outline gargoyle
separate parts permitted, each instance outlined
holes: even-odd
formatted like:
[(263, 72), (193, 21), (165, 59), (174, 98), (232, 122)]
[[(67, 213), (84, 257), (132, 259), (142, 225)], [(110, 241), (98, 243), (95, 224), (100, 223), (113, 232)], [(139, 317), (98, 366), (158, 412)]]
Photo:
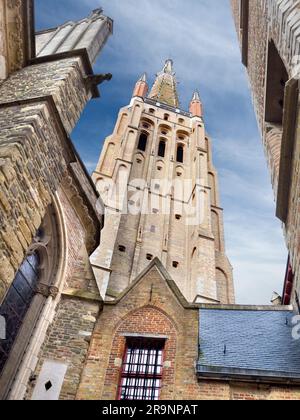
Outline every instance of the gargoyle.
[(105, 81), (110, 81), (112, 78), (112, 74), (108, 73), (109, 74), (103, 74), (89, 75), (85, 77), (86, 83), (89, 88), (92, 88), (97, 86), (101, 84)]

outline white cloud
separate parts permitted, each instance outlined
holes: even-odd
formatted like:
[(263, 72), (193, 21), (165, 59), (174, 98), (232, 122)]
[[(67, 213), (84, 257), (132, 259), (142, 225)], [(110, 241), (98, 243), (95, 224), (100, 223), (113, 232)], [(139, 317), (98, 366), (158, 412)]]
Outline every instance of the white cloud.
[[(112, 56), (122, 67), (122, 72), (136, 76), (137, 68), (141, 71), (147, 70), (152, 77), (161, 67), (164, 59), (169, 57), (175, 60), (179, 81), (190, 89), (198, 86), (188, 86), (197, 82), (207, 89), (211, 88), (223, 91), (237, 91), (244, 76), (239, 65), (240, 59), (239, 51), (236, 47), (236, 37), (232, 26), (224, 24), (230, 17), (230, 12), (227, 1), (221, 0), (210, 1), (206, 0), (190, 0), (183, 2), (179, 0), (140, 0), (137, 5), (136, 0), (123, 0), (120, 7), (120, 0), (103, 0), (101, 4), (106, 14), (114, 17), (115, 25), (114, 39), (108, 48), (115, 48), (111, 52)], [(93, 8), (96, 2), (92, 0), (84, 0)], [(184, 89), (182, 92), (183, 96), (192, 94)], [(118, 48), (113, 47), (118, 43)]]

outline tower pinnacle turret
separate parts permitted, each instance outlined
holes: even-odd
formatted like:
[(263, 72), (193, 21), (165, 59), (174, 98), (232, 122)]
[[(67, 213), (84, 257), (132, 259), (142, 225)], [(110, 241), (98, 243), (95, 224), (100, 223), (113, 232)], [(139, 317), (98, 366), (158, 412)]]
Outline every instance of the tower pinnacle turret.
[(199, 92), (196, 90), (193, 95), (192, 99), (190, 103), (190, 111), (193, 116), (202, 117), (203, 117), (203, 108)]
[(134, 89), (133, 96), (134, 97), (145, 97), (148, 91), (147, 77), (147, 73), (143, 73), (139, 80), (137, 82)]
[(179, 106), (179, 102), (177, 90), (177, 83), (175, 74), (173, 70), (173, 62), (171, 59), (167, 59), (161, 72), (158, 73), (154, 84), (149, 94), (149, 98), (154, 99), (160, 102), (177, 108)]

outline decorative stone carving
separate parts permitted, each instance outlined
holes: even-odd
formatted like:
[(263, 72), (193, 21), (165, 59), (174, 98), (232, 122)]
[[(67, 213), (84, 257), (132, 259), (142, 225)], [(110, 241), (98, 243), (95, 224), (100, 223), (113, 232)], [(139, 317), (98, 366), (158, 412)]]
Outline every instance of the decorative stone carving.
[(41, 283), (39, 283), (36, 289), (36, 293), (41, 295), (46, 298), (51, 297), (54, 299), (56, 298), (59, 292), (58, 288)]

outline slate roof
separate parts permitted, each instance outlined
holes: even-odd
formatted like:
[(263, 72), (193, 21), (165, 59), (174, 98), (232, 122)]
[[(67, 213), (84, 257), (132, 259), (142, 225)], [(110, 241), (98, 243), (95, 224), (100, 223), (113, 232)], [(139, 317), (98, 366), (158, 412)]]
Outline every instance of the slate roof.
[(294, 340), (292, 336), (293, 325), (292, 320), (295, 315), (292, 311), (266, 310), (228, 310), (200, 309), (200, 344), (200, 352), (197, 370), (200, 377), (237, 378), (235, 377), (257, 380), (264, 378), (268, 380), (300, 382), (300, 340)]

